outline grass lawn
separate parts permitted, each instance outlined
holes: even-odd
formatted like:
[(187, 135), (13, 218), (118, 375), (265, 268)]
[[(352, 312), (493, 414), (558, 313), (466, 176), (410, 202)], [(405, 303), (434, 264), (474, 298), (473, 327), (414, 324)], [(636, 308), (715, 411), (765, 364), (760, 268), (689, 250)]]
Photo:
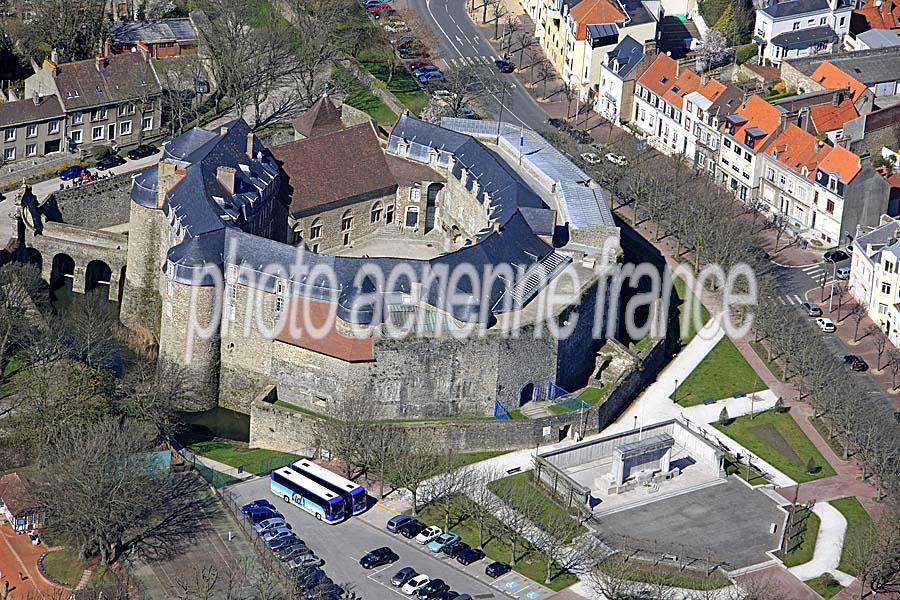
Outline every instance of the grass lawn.
[[(517, 557), (515, 571), (555, 591), (559, 591), (572, 585), (578, 581), (576, 577), (556, 566), (552, 569), (553, 576), (549, 584), (545, 584), (547, 565), (540, 555), (530, 550), (524, 539), (517, 542)], [(499, 525), (494, 521), (488, 524), (483, 550), (489, 559), (510, 563), (511, 546), (504, 540), (494, 536), (488, 532), (499, 530)], [(479, 540), (478, 523), (473, 519), (457, 517), (456, 521), (451, 520), (451, 530), (460, 535), (463, 541), (476, 548)], [(420, 507), (417, 518), (424, 523), (443, 524), (444, 517), (440, 506), (432, 504)], [(473, 514), (474, 510), (469, 509), (472, 501), (467, 498), (460, 496), (455, 499), (460, 503), (457, 515)]]
[[(856, 497), (847, 497), (828, 502), (833, 506), (844, 516), (848, 524), (846, 538), (855, 535), (865, 535), (874, 528), (874, 524), (870, 516), (857, 499)], [(845, 543), (838, 569), (841, 571), (853, 576), (858, 576), (858, 569), (852, 566), (849, 554), (847, 541), (845, 539)]]
[(511, 420), (526, 420), (529, 418), (523, 414), (518, 408), (507, 413)]
[(51, 578), (68, 585), (73, 586), (77, 584), (80, 580), (84, 571), (87, 567), (87, 561), (79, 559), (74, 551), (68, 550), (57, 550), (48, 552), (43, 559), (43, 565), (46, 572)]
[(428, 102), (429, 96), (421, 87), (409, 71), (404, 66), (399, 66), (395, 71), (390, 83), (388, 83), (388, 69), (385, 63), (379, 60), (372, 51), (367, 50), (360, 53), (359, 59), (362, 66), (380, 81), (384, 83), (387, 90), (393, 93), (395, 97), (415, 114), (419, 114)]
[[(504, 498), (511, 497), (515, 498), (526, 497), (530, 500), (537, 498), (540, 503), (539, 515), (535, 521), (546, 521), (559, 516), (569, 517), (571, 515), (540, 487), (531, 481), (532, 471), (526, 471), (494, 481), (488, 484), (488, 488), (495, 493)], [(586, 531), (584, 527), (579, 527), (578, 531), (571, 538), (577, 537)], [(508, 494), (503, 492), (511, 488), (512, 492)], [(513, 508), (518, 508), (517, 504), (513, 502)]]
[(691, 291), (687, 289), (687, 286), (684, 280), (676, 277), (673, 281), (673, 286), (680, 302), (678, 307), (679, 317), (679, 324), (682, 328), (680, 337), (683, 345), (685, 345), (692, 340), (698, 330), (692, 318), (688, 324), (684, 326), (685, 313), (687, 312), (689, 306), (699, 306), (700, 319), (704, 325), (709, 321), (710, 315), (707, 309)]
[(578, 400), (585, 402), (591, 408), (606, 398), (612, 390), (608, 386), (604, 385), (598, 388), (596, 387), (589, 387), (579, 396), (568, 401), (565, 406), (557, 404), (551, 404), (547, 410), (552, 414), (565, 414), (576, 410), (580, 410), (581, 406)]
[(504, 450), (499, 451), (486, 451), (462, 453), (456, 455), (453, 459), (453, 461), (457, 468), (483, 461), (508, 453), (510, 451)]
[[(630, 581), (649, 583), (649, 584), (704, 591), (719, 589), (731, 585), (730, 581), (717, 572), (707, 577), (699, 575), (691, 575), (692, 571), (685, 571), (662, 564), (654, 565), (642, 561), (638, 559), (631, 559), (625, 577)], [(620, 565), (612, 569), (613, 574), (622, 573)]]
[(725, 470), (727, 475), (735, 475), (752, 485), (761, 485), (769, 482), (758, 470), (743, 463), (738, 463), (732, 455), (726, 454), (724, 459), (725, 461)]
[(793, 551), (788, 554), (784, 554), (780, 551), (776, 553), (784, 564), (788, 568), (804, 564), (812, 559), (817, 537), (821, 522), (818, 516), (811, 512), (809, 512), (806, 522), (806, 528), (802, 536), (802, 541)]
[(730, 339), (725, 335), (676, 390), (677, 404), (687, 407), (702, 404), (704, 400), (710, 397), (717, 400), (731, 397), (736, 392), (749, 393), (766, 389), (763, 382), (743, 357)]
[(820, 577), (805, 581), (806, 585), (807, 585), (826, 600), (828, 600), (845, 588), (842, 585), (834, 581), (826, 585), (821, 575)]
[(765, 347), (760, 343), (752, 341), (751, 340), (750, 345), (759, 358), (764, 362), (771, 372), (779, 381), (784, 382), (784, 373), (780, 364), (767, 360), (768, 353)]
[[(807, 482), (835, 475), (835, 471), (827, 462), (788, 413), (778, 413), (774, 411), (767, 411), (755, 415), (752, 421), (749, 416), (741, 416), (725, 426), (713, 422), (715, 428), (745, 447), (748, 451), (764, 460), (794, 480), (800, 482)], [(806, 466), (810, 456), (819, 468), (818, 472), (811, 474), (807, 473)]]
[(183, 443), (187, 449), (196, 454), (235, 467), (242, 467), (245, 471), (258, 475), (268, 474), (271, 470), (288, 464), (300, 458), (299, 456), (289, 453), (284, 453), (263, 449), (250, 449), (247, 443), (233, 440), (218, 439)]
[(115, 585), (118, 581), (118, 578), (115, 572), (110, 568), (103, 566), (96, 566), (93, 570), (87, 585), (87, 589), (91, 589)]

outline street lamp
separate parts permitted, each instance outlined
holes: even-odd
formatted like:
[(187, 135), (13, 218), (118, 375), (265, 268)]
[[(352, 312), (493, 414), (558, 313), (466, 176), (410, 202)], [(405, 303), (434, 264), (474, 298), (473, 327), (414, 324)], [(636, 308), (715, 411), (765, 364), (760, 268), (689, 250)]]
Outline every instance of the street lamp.
[(832, 260), (833, 270), (832, 278), (831, 282), (832, 284), (830, 292), (829, 301), (829, 312), (832, 312), (833, 308), (834, 284), (836, 280), (836, 261)]
[(677, 405), (677, 396), (678, 380), (676, 379), (675, 378), (674, 382), (673, 399), (673, 403), (674, 401)]

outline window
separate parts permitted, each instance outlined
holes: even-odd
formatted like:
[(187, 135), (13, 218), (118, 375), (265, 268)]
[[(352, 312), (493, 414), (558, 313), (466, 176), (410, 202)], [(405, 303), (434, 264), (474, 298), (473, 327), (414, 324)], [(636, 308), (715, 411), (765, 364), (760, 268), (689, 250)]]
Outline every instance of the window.
[[(410, 188), (409, 193), (409, 198), (410, 202), (419, 202), (421, 195), (421, 189), (418, 185)], [(463, 174), (464, 175), (467, 173), (464, 169)], [(463, 179), (463, 183), (466, 181)]]
[(770, 167), (766, 167), (766, 179), (770, 181), (774, 182), (774, 178), (775, 174), (774, 170)]
[(828, 185), (828, 189), (832, 191), (836, 191), (837, 187), (837, 180), (835, 177), (831, 176), (832, 177), (829, 177)]
[(119, 135), (127, 135), (131, 134), (132, 130), (132, 121), (122, 121), (119, 125)]
[(839, 27), (843, 27), (844, 26), (846, 17), (841, 16), (839, 23)]
[(4, 149), (4, 160), (9, 161), (15, 160), (15, 148), (8, 148)]
[(826, 210), (829, 214), (833, 214), (835, 206), (833, 201), (829, 199), (826, 203)]
[(322, 234), (322, 227), (321, 223), (317, 220), (311, 225), (310, 229), (310, 233), (309, 240), (315, 240), (321, 238)]
[(798, 21), (795, 21), (792, 26), (792, 30), (796, 30), (795, 31), (800, 29), (800, 24), (802, 24)]
[(797, 189), (799, 198), (800, 199), (805, 201), (806, 197), (806, 193), (807, 191), (804, 187), (800, 186), (799, 185)]
[(107, 110), (104, 106), (104, 108), (96, 109), (91, 111), (91, 121), (104, 120), (107, 118)]
[(886, 304), (880, 303), (879, 306), (878, 310), (879, 314), (886, 315), (887, 313), (888, 308)]
[(102, 140), (104, 133), (104, 126), (96, 126), (98, 127), (93, 127), (92, 132), (92, 140), (96, 141), (97, 140)]
[(704, 168), (705, 161), (705, 157), (702, 153), (698, 153), (698, 157), (697, 159), (698, 165), (700, 168)]
[(378, 223), (381, 219), (382, 213), (383, 211), (381, 203), (376, 203), (371, 210), (371, 224)]
[(751, 159), (751, 153), (750, 155), (749, 151), (744, 151), (744, 156), (745, 160), (749, 162)]
[(825, 25), (826, 23), (827, 18), (825, 17), (821, 17), (820, 20), (820, 25)]
[(341, 231), (345, 232), (351, 230), (353, 217), (350, 211), (346, 211), (343, 215), (341, 221)]
[(386, 207), (385, 214), (385, 222), (389, 224), (394, 222), (394, 205), (390, 205)]
[(77, 144), (82, 142), (83, 139), (82, 134), (82, 130), (73, 130), (71, 134), (71, 136), (72, 142)]
[(881, 287), (881, 292), (884, 294), (890, 294), (891, 292), (891, 284), (887, 282), (882, 282)]
[(807, 24), (808, 27), (810, 27), (814, 25), (815, 21), (814, 17), (810, 19), (808, 19)]
[(134, 103), (130, 104), (120, 105), (119, 110), (119, 116), (128, 115), (134, 115), (136, 110)]
[(894, 271), (894, 263), (887, 261), (885, 261), (884, 266), (884, 271), (887, 273), (893, 273)]
[(731, 141), (727, 138), (726, 137), (723, 141), (723, 146), (727, 148), (730, 148), (731, 146)]
[(16, 137), (16, 128), (9, 128), (4, 131), (4, 140), (8, 142), (11, 141), (15, 141)]
[(75, 124), (81, 124), (83, 121), (83, 114), (81, 111), (77, 111), (72, 113), (72, 123)]
[(25, 151), (26, 157), (32, 157), (37, 155), (36, 144), (28, 144), (26, 145), (26, 149)]
[(30, 124), (26, 126), (26, 138), (30, 138), (38, 136), (37, 135), (37, 125), (35, 124)]
[(153, 118), (150, 116), (145, 116), (142, 120), (142, 131), (148, 131), (153, 129)]
[(48, 122), (48, 133), (53, 134), (59, 132), (60, 124), (58, 119)]

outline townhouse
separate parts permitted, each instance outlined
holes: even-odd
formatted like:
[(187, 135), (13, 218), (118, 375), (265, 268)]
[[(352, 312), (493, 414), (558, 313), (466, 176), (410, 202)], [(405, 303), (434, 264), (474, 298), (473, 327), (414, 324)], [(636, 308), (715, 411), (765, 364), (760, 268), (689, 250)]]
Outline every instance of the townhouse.
[(722, 136), (716, 173), (716, 181), (730, 190), (743, 201), (748, 202), (757, 195), (762, 161), (759, 157), (787, 119), (788, 111), (772, 105), (755, 94), (741, 104), (733, 113), (725, 116), (720, 127)]
[(17, 100), (0, 104), (0, 142), (2, 150), (0, 154), (0, 162), (7, 163), (25, 159), (33, 159), (65, 151), (63, 131), (64, 112), (58, 98), (54, 95), (46, 96), (34, 95), (31, 99)]
[(689, 69), (681, 68), (679, 62), (664, 54), (659, 54), (637, 81), (635, 88), (634, 101), (633, 125), (637, 132), (644, 135), (650, 144), (665, 154), (687, 154), (687, 137), (682, 126), (682, 112), (684, 104), (684, 97), (701, 87), (701, 78)]
[(145, 52), (135, 52), (58, 65), (53, 58), (45, 60), (40, 68), (25, 81), (25, 97), (56, 95), (64, 112), (64, 132), (67, 148), (73, 151), (82, 145), (103, 144), (122, 146), (141, 143), (160, 134), (162, 89), (149, 57)]
[(766, 5), (756, 11), (754, 40), (760, 47), (759, 53), (762, 60), (770, 64), (780, 64), (782, 60), (832, 52), (832, 50), (840, 46), (840, 42), (849, 30), (853, 4), (848, 0), (770, 0)]
[(638, 71), (638, 66), (644, 59), (644, 48), (636, 39), (626, 35), (607, 55), (600, 68), (600, 80), (599, 89), (595, 103), (594, 110), (602, 115), (612, 123), (619, 124), (630, 120), (633, 110), (635, 84)]
[(900, 221), (886, 216), (882, 218), (882, 224), (872, 230), (856, 237), (852, 244), (853, 250), (849, 283), (850, 294), (861, 304), (867, 308), (868, 315), (882, 330), (894, 346), (900, 346)]
[[(868, 0), (860, 7), (852, 12), (849, 32), (844, 40), (845, 49), (850, 51), (866, 49), (874, 47), (869, 40), (881, 38), (890, 41), (890, 36), (868, 36), (864, 35), (872, 32), (885, 34), (900, 29), (900, 0)], [(897, 44), (889, 43), (887, 45), (892, 46)]]
[(721, 135), (719, 129), (722, 120), (739, 106), (743, 97), (743, 91), (731, 85), (725, 85), (714, 79), (707, 81), (698, 89), (685, 95), (683, 99), (682, 118), (682, 127), (686, 142), (686, 156), (693, 161), (698, 168), (707, 172), (714, 178), (718, 160)]

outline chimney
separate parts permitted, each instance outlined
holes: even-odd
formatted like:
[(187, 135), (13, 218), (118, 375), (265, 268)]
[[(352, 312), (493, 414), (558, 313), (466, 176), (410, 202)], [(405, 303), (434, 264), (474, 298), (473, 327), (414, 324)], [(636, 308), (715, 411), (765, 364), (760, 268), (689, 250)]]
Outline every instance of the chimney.
[(247, 135), (246, 153), (247, 157), (253, 160), (254, 158), (254, 145), (255, 137), (253, 132), (249, 132)]
[(229, 195), (234, 195), (236, 190), (236, 171), (234, 168), (225, 166), (218, 166), (216, 174), (219, 182), (226, 190)]
[(32, 95), (33, 97), (33, 101), (36, 106), (40, 105), (42, 100), (42, 96), (36, 91), (34, 91)]
[(705, 86), (709, 83), (709, 78), (708, 73), (704, 71), (701, 75), (700, 79), (701, 83), (701, 86)]
[(228, 127), (222, 126), (220, 129), (220, 136), (223, 137), (227, 135), (229, 131)]
[(655, 58), (658, 52), (656, 40), (654, 39), (645, 41), (644, 46), (644, 51), (645, 57), (650, 58)]
[(680, 75), (680, 71), (681, 67), (680, 61), (676, 59), (675, 62), (676, 62), (675, 69), (675, 76), (677, 79)]
[(165, 161), (160, 161), (158, 165), (157, 190), (157, 199), (156, 208), (161, 209), (165, 202), (165, 197), (168, 192), (184, 175), (183, 171), (179, 172), (175, 164)]

